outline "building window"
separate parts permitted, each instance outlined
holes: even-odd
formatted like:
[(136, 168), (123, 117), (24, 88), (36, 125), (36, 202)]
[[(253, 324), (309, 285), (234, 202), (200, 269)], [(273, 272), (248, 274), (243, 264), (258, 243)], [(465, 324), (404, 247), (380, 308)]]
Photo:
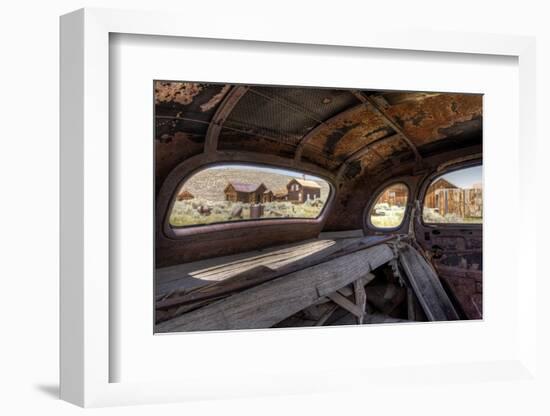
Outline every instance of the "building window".
[(370, 223), (373, 227), (383, 229), (392, 229), (401, 226), (404, 219), (408, 198), (408, 187), (402, 183), (393, 184), (385, 188), (378, 196), (375, 203), (372, 207), (369, 214)]
[(433, 180), (427, 190), (424, 198), (423, 211), (423, 221), (426, 223), (445, 224), (481, 224), (483, 217), (483, 196), (482, 173), (482, 165), (478, 166), (457, 170), (438, 177)]
[(330, 196), (331, 188), (327, 181), (320, 178), (299, 172), (276, 168), (247, 165), (225, 164), (206, 168), (193, 175), (182, 184), (176, 194), (169, 217), (169, 224), (174, 227), (187, 227), (239, 221), (271, 219), (314, 219), (320, 216)]

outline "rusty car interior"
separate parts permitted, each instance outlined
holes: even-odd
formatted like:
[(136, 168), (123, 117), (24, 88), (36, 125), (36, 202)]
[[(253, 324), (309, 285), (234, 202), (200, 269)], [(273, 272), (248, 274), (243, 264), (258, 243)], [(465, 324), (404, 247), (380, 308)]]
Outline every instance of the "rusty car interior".
[[(482, 95), (445, 92), (418, 92), (206, 83), (154, 80), (155, 106), (155, 333), (174, 332), (469, 320), (482, 320)], [(254, 173), (247, 183), (224, 182), (226, 206), (233, 206), (238, 194), (251, 195), (250, 205), (242, 204), (228, 216), (237, 220), (213, 221), (215, 206), (199, 201), (188, 181), (212, 168), (237, 167), (270, 171), (277, 169), (294, 175), (287, 192), (253, 183)], [(188, 226), (171, 221), (171, 212), (178, 203), (187, 203), (198, 223)], [(319, 213), (308, 217), (283, 215), (271, 206), (289, 207), (294, 213), (306, 205)], [(301, 202), (291, 193), (303, 186), (313, 189)], [(459, 184), (461, 171), (475, 178), (465, 185)], [(321, 194), (316, 183), (327, 183)]]

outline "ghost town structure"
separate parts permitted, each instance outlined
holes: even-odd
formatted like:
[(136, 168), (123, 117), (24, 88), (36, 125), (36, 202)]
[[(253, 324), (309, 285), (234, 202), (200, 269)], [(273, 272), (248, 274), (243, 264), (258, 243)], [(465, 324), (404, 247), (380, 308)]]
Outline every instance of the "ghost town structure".
[(453, 215), (463, 218), (481, 218), (483, 213), (482, 203), (483, 201), (483, 192), (481, 184), (477, 184), (470, 188), (460, 188), (447, 180), (443, 178), (439, 178), (431, 184), (426, 194), (424, 205), (429, 208), (435, 209), (438, 214), (442, 216)]
[(293, 202), (302, 203), (306, 202), (308, 200), (313, 200), (321, 198), (321, 187), (317, 182), (309, 180), (301, 179), (293, 179), (287, 184), (288, 196), (288, 200)]
[(256, 185), (252, 184), (241, 183), (241, 182), (230, 181), (224, 190), (225, 198), (228, 201), (234, 202), (253, 203), (258, 203), (263, 202), (263, 197), (264, 193), (267, 189), (265, 185), (262, 183)]
[(303, 179), (291, 179), (286, 186), (286, 189), (274, 191), (268, 189), (263, 183), (257, 184), (252, 184), (233, 181), (229, 181), (224, 190), (225, 201), (249, 203), (265, 203), (275, 201), (290, 201), (296, 203), (303, 203), (309, 200), (313, 201), (321, 198), (321, 186), (315, 181)]

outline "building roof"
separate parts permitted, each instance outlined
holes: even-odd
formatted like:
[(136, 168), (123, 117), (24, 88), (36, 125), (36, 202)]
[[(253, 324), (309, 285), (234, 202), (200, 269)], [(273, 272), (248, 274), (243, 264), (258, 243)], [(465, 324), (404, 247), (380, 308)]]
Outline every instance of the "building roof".
[[(358, 175), (369, 181), (376, 175), (385, 178), (389, 168), (408, 173), (413, 161), (451, 152), (458, 157), (481, 154), (483, 125), (483, 98), (482, 94), (437, 93), (371, 90), (355, 91), (343, 89), (277, 86), (258, 86), (218, 84), (156, 81), (155, 86), (155, 101), (157, 110), (156, 144), (158, 157), (156, 162), (157, 184), (162, 184), (170, 172), (192, 153), (184, 146), (174, 148), (174, 143), (182, 143), (192, 136), (192, 147), (203, 140), (209, 126), (218, 126), (219, 118), (213, 115), (220, 109), (224, 109), (223, 128), (212, 129), (219, 149), (241, 149), (250, 152), (283, 158), (294, 164), (299, 171), (305, 162), (315, 164), (319, 169), (310, 173), (321, 177), (336, 174), (345, 161), (348, 168), (342, 178), (346, 190), (336, 197), (345, 199), (362, 182), (355, 179)], [(282, 100), (287, 102), (290, 98), (296, 108), (313, 109), (316, 117), (312, 118), (308, 111), (301, 112), (281, 105)], [(200, 123), (175, 123), (165, 116), (194, 118)], [(361, 104), (367, 97), (383, 109), (386, 116), (381, 117), (377, 106)], [(396, 120), (401, 122), (401, 133), (396, 136), (393, 127)], [(236, 91), (235, 100), (225, 100), (230, 91)], [(247, 134), (238, 133), (245, 124)], [(403, 160), (398, 166), (394, 166), (396, 160)], [(280, 164), (284, 170), (290, 164)], [(160, 157), (165, 154), (175, 157)], [(334, 216), (329, 222), (337, 221)]]
[(180, 191), (178, 195), (178, 197), (193, 197), (193, 193), (192, 195), (188, 190), (184, 189), (185, 190)]
[(238, 192), (242, 192), (249, 193), (257, 191), (263, 184), (264, 188), (266, 186), (262, 183), (258, 184), (250, 184), (239, 182), (233, 181), (229, 181), (228, 187), (230, 185)]
[(439, 182), (444, 182), (446, 187), (449, 188), (458, 188), (458, 187), (449, 181), (445, 179), (442, 177), (441, 177), (438, 179), (429, 186), (434, 186)]
[(320, 189), (321, 187), (317, 182), (309, 180), (301, 179), (293, 179), (293, 181), (295, 181), (299, 183), (301, 185), (305, 187), (315, 188), (319, 188)]
[(264, 191), (264, 195), (265, 194), (273, 193), (271, 190), (267, 189)]
[(274, 195), (279, 197), (288, 195), (288, 190), (285, 188), (281, 189), (278, 189), (273, 192)]

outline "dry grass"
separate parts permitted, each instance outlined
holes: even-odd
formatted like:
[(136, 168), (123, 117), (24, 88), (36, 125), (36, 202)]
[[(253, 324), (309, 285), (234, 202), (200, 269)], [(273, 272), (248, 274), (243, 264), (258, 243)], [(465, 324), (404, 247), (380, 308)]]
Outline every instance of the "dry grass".
[[(252, 184), (264, 183), (267, 188), (271, 190), (286, 189), (287, 184), (293, 177), (288, 175), (259, 170), (249, 169), (241, 169), (233, 167), (225, 167), (217, 169), (206, 169), (192, 176), (182, 187), (192, 193), (196, 198), (203, 199), (210, 201), (222, 201), (225, 199), (224, 190), (229, 181), (235, 181)], [(327, 199), (330, 189), (328, 184), (321, 180), (315, 180), (321, 187), (321, 197), (324, 201)]]
[(483, 222), (482, 217), (463, 217), (456, 214), (450, 213), (443, 216), (438, 213), (435, 209), (425, 207), (423, 210), (423, 221), (427, 223), (431, 223), (462, 224), (482, 224)]
[[(222, 222), (248, 220), (257, 218), (250, 218), (250, 204), (236, 202), (222, 201), (215, 202), (202, 199), (185, 201), (176, 201), (170, 216), (170, 224), (174, 226), (184, 226), (210, 224)], [(290, 202), (276, 202), (264, 203), (264, 215), (260, 218), (315, 218), (319, 216), (325, 203), (321, 201), (316, 203), (307, 202), (303, 204), (294, 204)], [(240, 217), (231, 217), (231, 214), (236, 207), (242, 207), (242, 211)], [(208, 215), (198, 212), (201, 206), (212, 209)]]
[[(293, 176), (267, 171), (247, 169), (242, 169), (234, 167), (225, 167), (218, 169), (207, 169), (196, 174), (185, 183), (182, 188), (190, 192), (194, 197), (193, 199), (175, 202), (170, 217), (170, 224), (174, 226), (186, 226), (255, 219), (250, 217), (250, 204), (246, 203), (225, 201), (224, 190), (229, 181), (235, 181), (252, 184), (264, 183), (267, 188), (273, 191), (284, 189)], [(325, 181), (317, 181), (321, 187), (321, 198), (316, 201), (307, 201), (302, 204), (294, 204), (287, 201), (263, 203), (264, 215), (260, 218), (315, 218), (319, 216), (330, 191), (329, 186)], [(235, 217), (231, 215), (238, 207), (242, 208), (240, 215)]]
[(397, 227), (402, 223), (405, 211), (405, 207), (391, 206), (385, 203), (380, 204), (376, 204), (374, 207), (373, 212), (377, 213), (377, 215), (371, 215), (370, 220), (372, 225), (378, 228), (393, 228)]

